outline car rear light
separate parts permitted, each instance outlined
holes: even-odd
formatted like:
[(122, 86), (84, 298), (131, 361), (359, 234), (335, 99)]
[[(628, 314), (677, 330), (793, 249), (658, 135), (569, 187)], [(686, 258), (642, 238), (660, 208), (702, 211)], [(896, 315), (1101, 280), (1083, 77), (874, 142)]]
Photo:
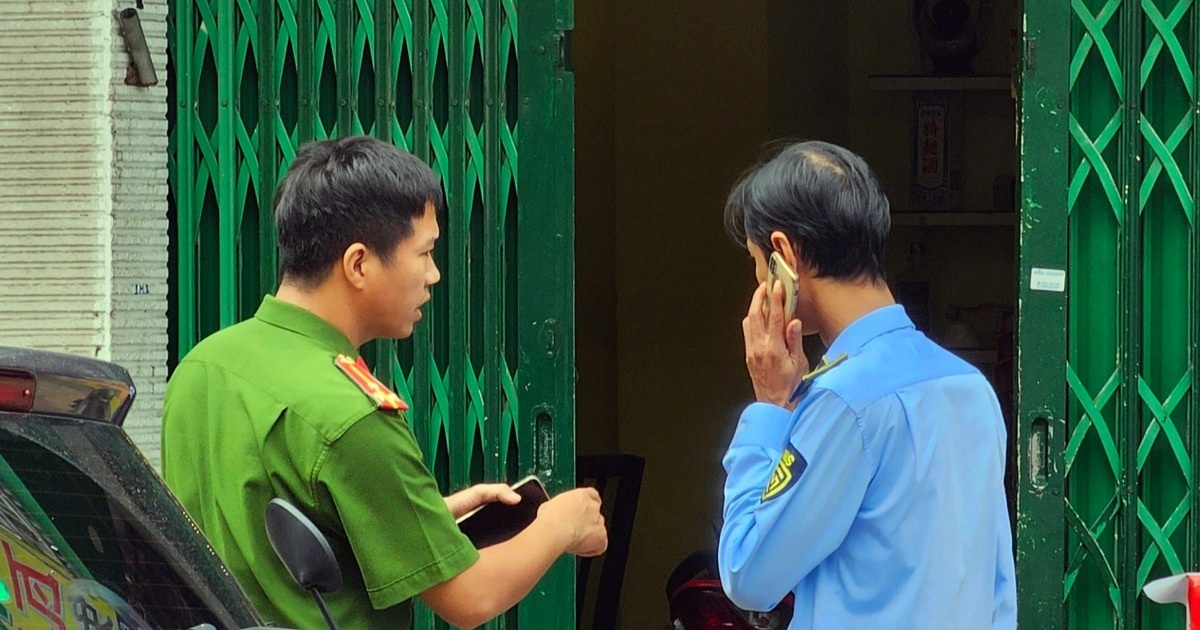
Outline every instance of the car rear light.
[(36, 380), (34, 376), (28, 373), (14, 370), (0, 370), (0, 411), (27, 413), (32, 409), (36, 390)]

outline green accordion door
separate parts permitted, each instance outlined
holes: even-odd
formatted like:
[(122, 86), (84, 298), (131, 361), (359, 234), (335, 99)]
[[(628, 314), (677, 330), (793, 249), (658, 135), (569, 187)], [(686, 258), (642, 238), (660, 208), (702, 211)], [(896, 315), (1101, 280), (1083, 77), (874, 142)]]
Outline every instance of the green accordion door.
[[(419, 155), (442, 176), (449, 204), (437, 255), (444, 277), (411, 341), (375, 343), (364, 351), (376, 373), (413, 404), (412, 422), (432, 470), (446, 493), (474, 483), (540, 473), (554, 492), (574, 484), (573, 77), (568, 66), (571, 0), (465, 0), (173, 0), (169, 21), (170, 79), (171, 355), (174, 362), (204, 336), (252, 315), (263, 295), (276, 290), (277, 260), (270, 211), (275, 186), (299, 147), (310, 140), (367, 133)], [(564, 558), (520, 606), (490, 627), (574, 628), (574, 563)], [(429, 629), (441, 623), (421, 608), (416, 626)]]
[(1184, 628), (1183, 607), (1151, 603), (1140, 591), (1150, 579), (1200, 569), (1200, 380), (1200, 236), (1194, 202), (1200, 181), (1200, 136), (1197, 132), (1197, 52), (1200, 48), (1200, 8), (1194, 0), (1026, 0), (1021, 103), (1022, 212), (1019, 229), (1021, 305), (1019, 311), (1017, 462), (1019, 477), (1017, 544), (1021, 628)]

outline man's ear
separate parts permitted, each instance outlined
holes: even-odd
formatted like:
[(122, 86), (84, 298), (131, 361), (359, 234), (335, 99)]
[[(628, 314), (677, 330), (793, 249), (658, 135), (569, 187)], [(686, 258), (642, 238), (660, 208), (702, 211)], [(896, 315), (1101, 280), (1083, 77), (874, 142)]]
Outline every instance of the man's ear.
[[(781, 231), (773, 231), (770, 237), (771, 246), (774, 251), (779, 252), (787, 264), (800, 275), (805, 275), (805, 270), (801, 268), (801, 256), (798, 243), (791, 242), (787, 235)], [(767, 252), (768, 259), (771, 252)]]
[(365, 287), (366, 277), (366, 261), (370, 254), (365, 245), (355, 242), (345, 250), (341, 259), (340, 270), (343, 276), (352, 287), (359, 289)]

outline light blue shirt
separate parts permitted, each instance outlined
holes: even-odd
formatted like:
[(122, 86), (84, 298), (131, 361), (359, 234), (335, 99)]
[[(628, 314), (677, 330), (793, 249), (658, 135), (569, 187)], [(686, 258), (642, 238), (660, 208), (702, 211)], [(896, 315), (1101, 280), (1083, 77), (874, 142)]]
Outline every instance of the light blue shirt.
[(996, 397), (986, 379), (973, 367), (935, 344), (915, 329), (901, 306), (888, 306), (860, 318), (839, 335), (825, 356), (838, 358), (805, 383), (796, 412), (757, 402), (744, 410), (723, 464), (728, 473), (718, 554), (721, 579), (727, 595), (742, 609), (771, 610), (788, 592), (796, 593), (792, 630), (854, 628), (1011, 629), (1016, 627), (1016, 596), (1011, 533), (1004, 484), (1006, 431)]

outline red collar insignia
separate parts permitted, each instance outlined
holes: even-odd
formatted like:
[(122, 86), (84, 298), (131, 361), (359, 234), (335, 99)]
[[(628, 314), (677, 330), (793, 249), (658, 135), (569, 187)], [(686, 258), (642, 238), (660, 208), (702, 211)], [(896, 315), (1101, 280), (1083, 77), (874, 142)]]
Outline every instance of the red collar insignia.
[(334, 360), (337, 367), (353, 381), (367, 396), (373, 400), (379, 409), (398, 411), (408, 411), (408, 405), (397, 395), (375, 378), (361, 356), (354, 360), (344, 355), (340, 355)]

